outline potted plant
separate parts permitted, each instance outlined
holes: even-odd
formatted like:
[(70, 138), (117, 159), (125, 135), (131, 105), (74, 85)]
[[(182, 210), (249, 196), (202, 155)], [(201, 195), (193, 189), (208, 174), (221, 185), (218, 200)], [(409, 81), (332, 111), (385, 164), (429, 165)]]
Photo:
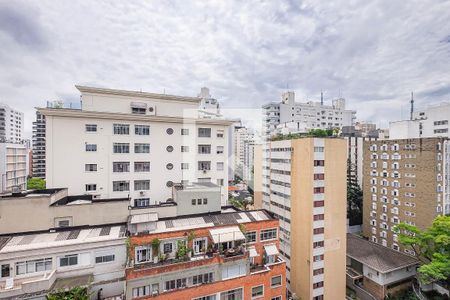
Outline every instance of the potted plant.
[(151, 241), (151, 242), (153, 253), (153, 259), (155, 264), (158, 263), (159, 259), (159, 252), (160, 240), (157, 238), (156, 238)]
[(185, 260), (187, 255), (187, 248), (185, 243), (181, 241), (178, 241), (177, 243), (177, 247), (176, 258), (180, 260)]

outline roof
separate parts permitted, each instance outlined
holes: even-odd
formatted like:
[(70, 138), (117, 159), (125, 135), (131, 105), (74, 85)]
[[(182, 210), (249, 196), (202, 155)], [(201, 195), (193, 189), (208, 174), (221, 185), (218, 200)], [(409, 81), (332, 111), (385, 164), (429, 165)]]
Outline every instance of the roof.
[(273, 220), (274, 218), (265, 210), (255, 210), (251, 211), (236, 211), (207, 214), (202, 214), (191, 216), (177, 217), (161, 219), (156, 222), (156, 229), (149, 232), (150, 234), (168, 232), (172, 232), (186, 230), (219, 226), (226, 225), (236, 225), (240, 224), (260, 221)]
[(179, 96), (173, 95), (153, 93), (138, 91), (133, 91), (116, 89), (102, 88), (84, 86), (78, 85), (74, 85), (78, 90), (83, 93), (104, 94), (123, 96), (130, 97), (148, 98), (155, 99), (159, 99), (177, 101), (182, 101), (189, 102), (200, 103), (201, 99), (202, 98), (196, 97)]
[(347, 234), (347, 256), (362, 263), (363, 264), (368, 266), (373, 269), (382, 273), (387, 273), (402, 268), (418, 264), (420, 262), (415, 258), (413, 257), (364, 239), (352, 234)]
[(1, 199), (12, 198), (19, 198), (23, 199), (33, 197), (49, 197), (61, 191), (67, 189), (65, 188), (54, 188), (52, 189), (33, 190), (29, 190), (23, 191), (19, 193), (10, 193), (0, 194), (0, 201)]
[(95, 227), (84, 229), (74, 229), (58, 232), (42, 233), (23, 235), (17, 235), (12, 237), (3, 243), (3, 247), (0, 248), (0, 255), (2, 254), (19, 251), (24, 251), (42, 249), (47, 249), (54, 247), (73, 245), (80, 244), (115, 240), (125, 238), (125, 226), (106, 226), (102, 227)]
[(149, 212), (151, 213), (138, 214), (130, 216), (130, 220), (129, 223), (132, 224), (145, 223), (150, 222), (154, 222), (158, 220), (158, 213), (153, 212)]

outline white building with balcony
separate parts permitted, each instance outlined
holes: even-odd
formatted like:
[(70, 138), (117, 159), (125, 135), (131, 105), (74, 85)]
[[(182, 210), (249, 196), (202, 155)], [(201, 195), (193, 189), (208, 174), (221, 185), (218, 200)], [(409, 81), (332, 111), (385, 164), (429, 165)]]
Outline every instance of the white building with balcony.
[(131, 205), (142, 206), (142, 202), (148, 205), (152, 205), (172, 200), (171, 189), (174, 183), (203, 182), (212, 182), (222, 187), (222, 205), (227, 203), (228, 168), (228, 127), (233, 122), (216, 118), (200, 118), (198, 108), (202, 98), (77, 86), (81, 94), (81, 109), (49, 108), (39, 108), (38, 111), (45, 116), (45, 176), (48, 188), (55, 187), (69, 187), (69, 194), (92, 194), (96, 198), (117, 198), (130, 197)]
[(27, 175), (28, 155), (28, 151), (25, 145), (21, 144), (5, 143), (0, 143), (0, 193), (7, 192), (11, 192), (17, 190), (25, 190), (26, 188)]
[(12, 108), (5, 104), (0, 103), (0, 142), (17, 143), (22, 142), (23, 136), (24, 125), (23, 123), (24, 119), (24, 115), (23, 113)]

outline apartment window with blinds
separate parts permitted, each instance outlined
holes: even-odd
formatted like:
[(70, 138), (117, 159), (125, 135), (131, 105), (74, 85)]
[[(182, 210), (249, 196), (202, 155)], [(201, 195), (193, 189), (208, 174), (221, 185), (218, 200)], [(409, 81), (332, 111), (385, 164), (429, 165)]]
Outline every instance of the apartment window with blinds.
[(239, 289), (230, 290), (225, 292), (221, 292), (220, 295), (220, 300), (243, 300), (243, 289), (241, 288), (237, 288)]
[(95, 144), (86, 144), (85, 147), (86, 152), (96, 152), (97, 150), (97, 145)]
[(324, 214), (317, 214), (319, 215), (314, 215), (313, 218), (314, 221), (324, 220)]
[(211, 162), (209, 161), (199, 161), (198, 164), (198, 170), (211, 170)]
[(113, 181), (113, 191), (129, 191), (129, 181)]
[(267, 229), (265, 230), (261, 230), (260, 235), (260, 239), (261, 241), (275, 239), (277, 238), (277, 229)]
[(150, 151), (150, 144), (144, 143), (135, 143), (134, 148), (134, 152), (137, 153), (149, 153)]
[(129, 125), (127, 124), (113, 124), (113, 133), (116, 135), (129, 135)]
[(130, 170), (130, 163), (128, 162), (113, 162), (113, 172), (118, 173), (129, 172)]
[(315, 187), (314, 190), (314, 194), (324, 193), (325, 189), (324, 187)]
[(86, 132), (97, 132), (97, 125), (95, 124), (86, 124), (85, 127)]
[(150, 295), (150, 285), (145, 285), (147, 286), (143, 286), (135, 288), (132, 289), (132, 297), (135, 298), (146, 296)]
[(223, 138), (224, 136), (224, 130), (217, 130), (217, 138)]
[(189, 129), (185, 128), (182, 128), (181, 131), (181, 135), (189, 135)]
[(198, 136), (201, 137), (211, 137), (211, 128), (198, 128)]
[(272, 288), (277, 287), (282, 285), (282, 276), (280, 275), (278, 276), (272, 277), (271, 280), (271, 286)]
[(135, 180), (134, 183), (134, 189), (135, 191), (142, 190), (150, 190), (150, 180)]
[(129, 143), (113, 143), (113, 153), (129, 153)]
[(34, 260), (19, 262), (17, 262), (15, 266), (16, 266), (16, 275), (20, 275), (25, 274), (39, 272), (48, 271), (52, 269), (52, 258), (45, 258), (43, 259)]
[(314, 147), (314, 152), (324, 152), (324, 147)]
[(85, 171), (88, 172), (96, 172), (97, 170), (97, 164), (85, 164)]
[(314, 166), (324, 166), (324, 160), (314, 160)]
[(150, 170), (150, 162), (134, 162), (134, 172), (149, 172)]
[(150, 126), (146, 125), (135, 125), (135, 135), (149, 135), (150, 131)]
[(210, 154), (211, 152), (211, 145), (198, 145), (198, 153), (201, 154)]
[(264, 294), (264, 287), (263, 285), (259, 285), (261, 286), (252, 287), (252, 299), (254, 299), (262, 297)]
[(70, 266), (77, 265), (78, 263), (78, 254), (73, 254), (75, 255), (68, 255), (59, 258), (59, 265), (62, 267), (66, 266)]
[(181, 152), (189, 152), (189, 147), (187, 146), (181, 146)]
[(324, 207), (324, 201), (314, 201), (314, 207)]
[(96, 254), (95, 261), (96, 265), (98, 263), (104, 263), (111, 262), (115, 260), (115, 255), (113, 254)]
[(85, 187), (85, 189), (87, 192), (92, 191), (96, 191), (96, 184), (86, 184)]

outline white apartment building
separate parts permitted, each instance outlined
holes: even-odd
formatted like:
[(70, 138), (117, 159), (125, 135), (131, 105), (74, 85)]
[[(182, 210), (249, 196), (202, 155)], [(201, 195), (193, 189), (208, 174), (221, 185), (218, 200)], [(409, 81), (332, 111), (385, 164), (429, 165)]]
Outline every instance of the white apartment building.
[(271, 136), (277, 133), (275, 129), (281, 124), (289, 123), (287, 127), (294, 127), (304, 131), (317, 128), (325, 129), (332, 128), (341, 128), (344, 126), (353, 126), (356, 118), (356, 111), (350, 110), (346, 110), (345, 103), (345, 99), (341, 98), (332, 100), (332, 105), (324, 105), (323, 102), (317, 102), (309, 101), (305, 103), (295, 102), (295, 93), (291, 91), (282, 94), (282, 99), (280, 103), (272, 102), (263, 106), (264, 122), (264, 131), (266, 135)]
[(5, 104), (0, 103), (0, 142), (17, 143), (21, 143), (23, 138), (24, 123), (24, 115), (23, 113), (12, 108)]
[(252, 176), (251, 173), (253, 166), (254, 149), (255, 137), (253, 130), (245, 127), (236, 127), (234, 133), (234, 159), (235, 169), (236, 175), (243, 179), (247, 181), (251, 180)]
[(0, 143), (0, 193), (26, 189), (27, 174), (28, 156), (28, 150), (25, 145), (16, 143)]
[(107, 226), (103, 227), (93, 227), (85, 229), (72, 229), (56, 232), (8, 236), (0, 236), (0, 299), (45, 299), (48, 292), (72, 288), (76, 286), (86, 286), (93, 294), (92, 298), (96, 299), (100, 288), (102, 298), (123, 295), (125, 283), (126, 245), (125, 226)]
[(37, 110), (45, 116), (45, 135), (46, 175), (47, 187), (69, 187), (69, 194), (93, 194), (95, 198), (130, 198), (131, 205), (146, 206), (172, 200), (172, 187), (174, 183), (201, 182), (212, 182), (222, 186), (222, 204), (227, 204), (228, 168), (228, 126), (233, 123), (227, 120), (214, 118), (199, 118), (198, 108), (201, 98), (77, 86), (81, 94), (81, 109), (49, 108), (41, 108)]
[(401, 139), (427, 137), (446, 137), (450, 138), (449, 122), (450, 118), (450, 102), (444, 102), (438, 105), (429, 106), (424, 110), (417, 111), (413, 113), (412, 120), (405, 120), (390, 122), (390, 128), (389, 130), (391, 139)]
[(222, 116), (220, 110), (220, 105), (219, 101), (211, 96), (209, 88), (205, 87), (201, 87), (201, 91), (198, 95), (198, 97), (202, 99), (201, 100), (199, 106), (199, 115), (204, 118), (221, 118)]

